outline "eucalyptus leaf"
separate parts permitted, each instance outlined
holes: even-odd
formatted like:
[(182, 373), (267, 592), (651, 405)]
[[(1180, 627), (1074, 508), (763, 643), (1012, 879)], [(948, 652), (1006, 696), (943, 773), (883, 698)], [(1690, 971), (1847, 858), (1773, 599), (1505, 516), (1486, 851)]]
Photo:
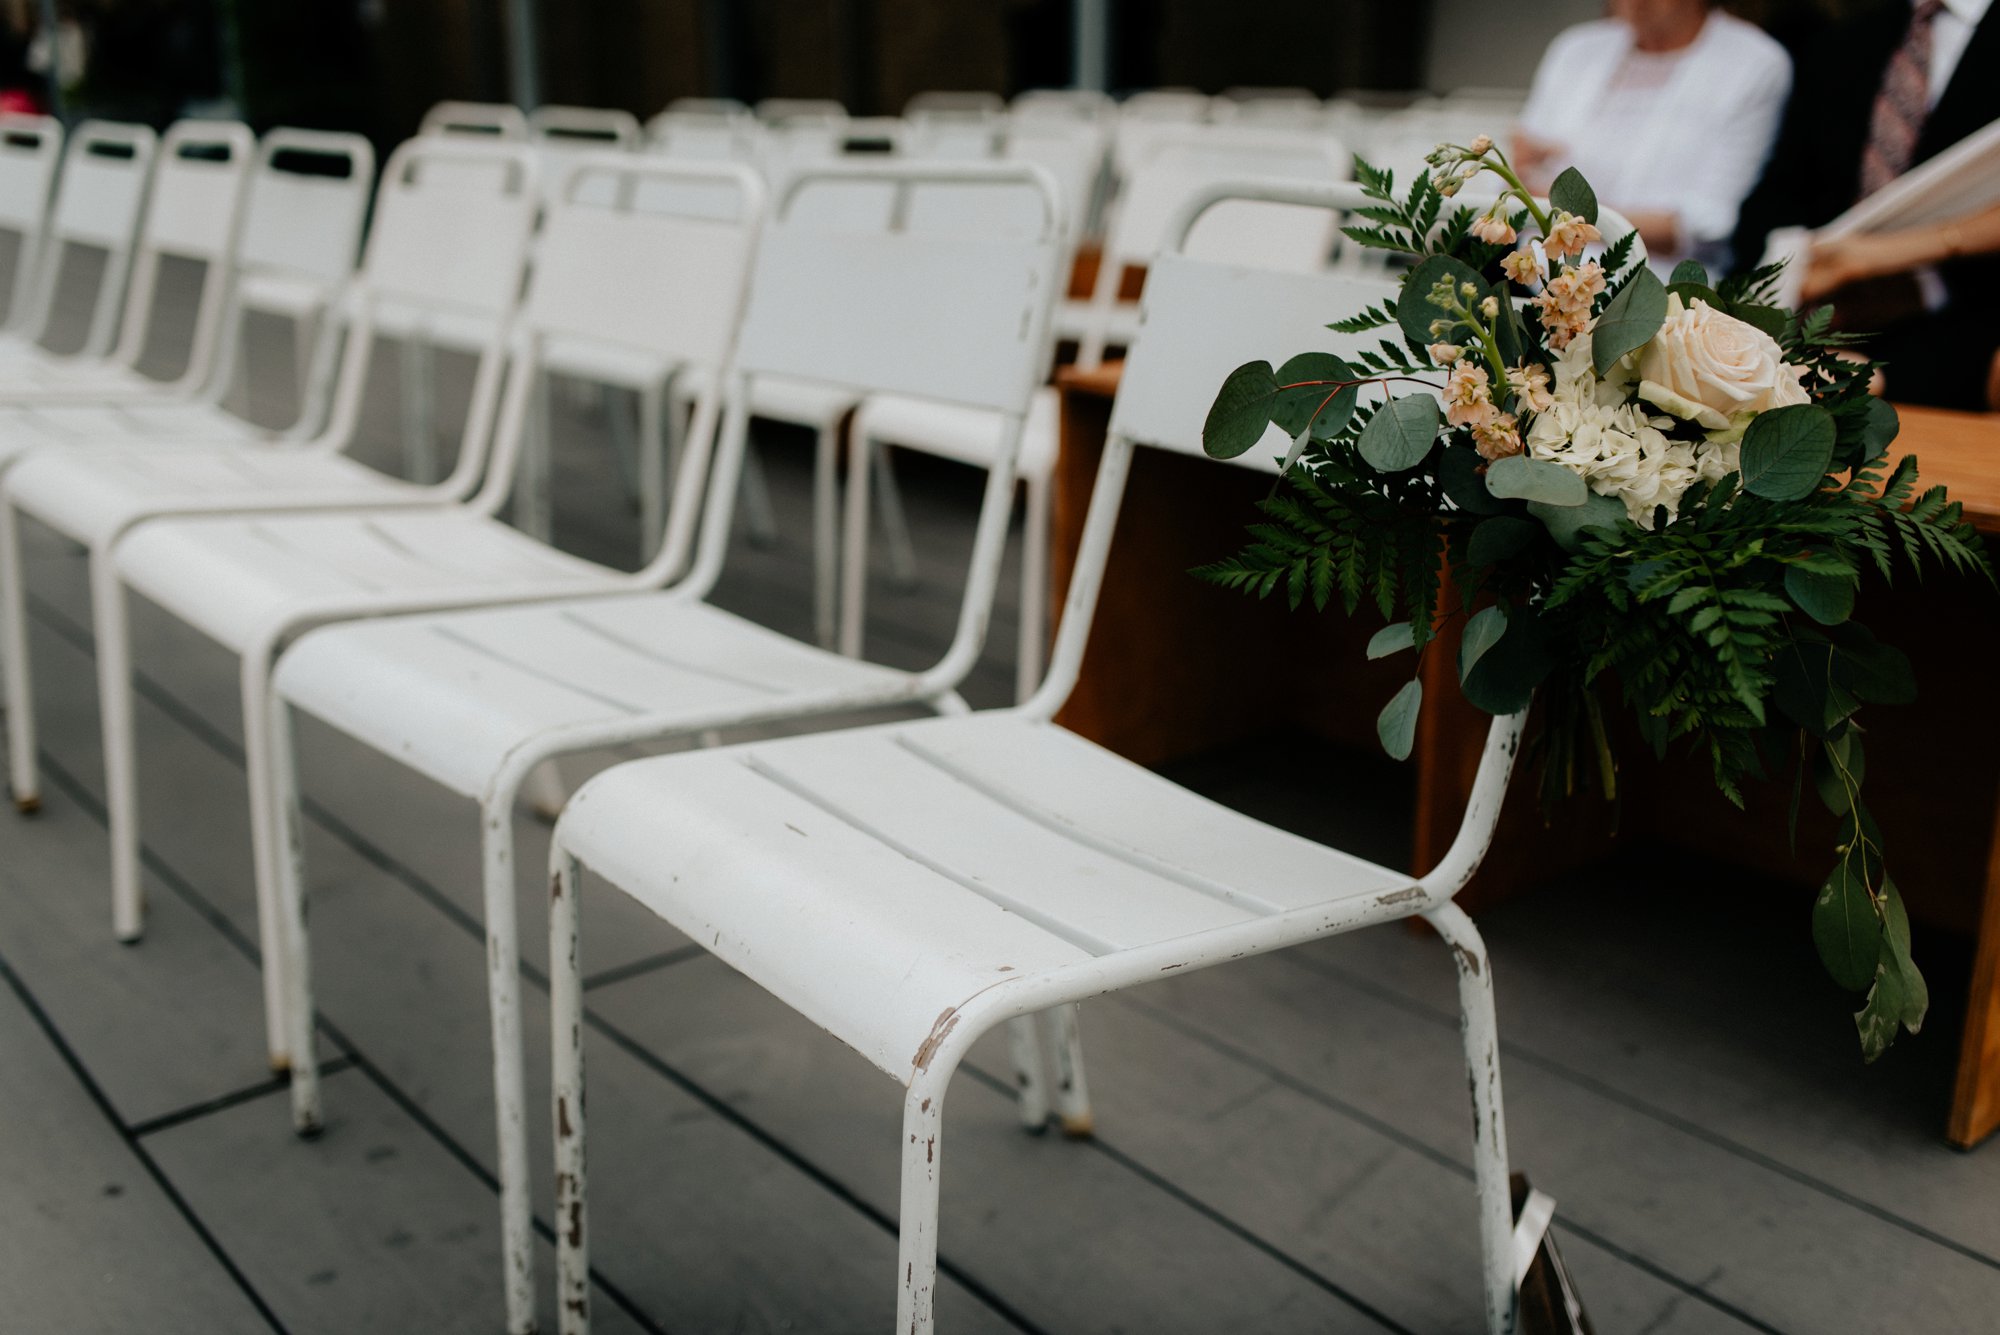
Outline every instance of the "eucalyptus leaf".
[(1428, 295), (1440, 280), (1450, 278), (1455, 286), (1471, 283), (1477, 297), (1487, 291), (1486, 285), (1469, 266), (1448, 256), (1432, 255), (1421, 261), (1405, 276), (1397, 307), (1399, 324), (1407, 340), (1421, 347), (1440, 340), (1429, 328), (1434, 320), (1453, 318), (1450, 313), (1432, 304)]
[(1514, 455), (1491, 463), (1486, 474), (1486, 486), (1493, 496), (1505, 499), (1519, 499), (1554, 506), (1583, 506), (1591, 493), (1579, 475), (1553, 461), (1533, 459), (1525, 455)]
[(1414, 629), (1410, 622), (1405, 621), (1393, 623), (1376, 632), (1370, 639), (1366, 648), (1366, 657), (1371, 660), (1379, 659), (1414, 647)]
[(1211, 457), (1221, 459), (1237, 458), (1253, 448), (1262, 437), (1270, 421), (1270, 405), (1278, 383), (1269, 362), (1257, 361), (1240, 366), (1226, 378), (1204, 422), (1202, 436), (1204, 450)]
[(1846, 990), (1858, 992), (1867, 987), (1875, 976), (1882, 940), (1882, 925), (1862, 875), (1859, 857), (1844, 857), (1820, 889), (1812, 910), (1812, 936), (1823, 964), (1835, 982)]
[(1499, 314), (1493, 326), (1502, 361), (1509, 366), (1519, 365), (1524, 359), (1525, 335), (1518, 309), (1511, 296), (1508, 282), (1504, 279), (1491, 284), (1486, 293), (1495, 299)]
[(1703, 283), (1675, 281), (1668, 284), (1666, 289), (1669, 294), (1680, 296), (1684, 306), (1691, 306), (1695, 300), (1700, 300), (1717, 312), (1722, 312), (1727, 304), (1714, 289)]
[(1728, 303), (1726, 313), (1760, 330), (1776, 340), (1782, 340), (1790, 330), (1793, 317), (1787, 312), (1778, 308), (1745, 302)]
[(1383, 472), (1401, 472), (1415, 467), (1427, 457), (1438, 435), (1442, 420), (1438, 401), (1427, 394), (1416, 393), (1389, 400), (1379, 407), (1363, 429), (1357, 441), (1358, 452), (1369, 465)]
[(1494, 715), (1512, 714), (1528, 707), (1536, 687), (1546, 678), (1554, 663), (1540, 618), (1523, 609), (1516, 609), (1507, 619), (1506, 633), (1482, 655), (1460, 681), (1464, 695), (1477, 708)]
[(1813, 775), (1816, 792), (1829, 812), (1837, 816), (1851, 815), (1858, 800), (1858, 793), (1866, 773), (1865, 754), (1858, 729), (1850, 726), (1824, 742), (1813, 759)]
[(1490, 515), (1506, 512), (1509, 507), (1492, 495), (1481, 472), (1485, 462), (1471, 446), (1457, 442), (1446, 447), (1440, 454), (1436, 472), (1439, 483), (1445, 494), (1459, 510), (1472, 514)]
[(1709, 276), (1705, 268), (1700, 262), (1693, 259), (1683, 259), (1676, 264), (1669, 276), (1668, 283), (1670, 289), (1677, 284), (1692, 284), (1706, 287), (1710, 286)]
[(1847, 620), (1854, 607), (1857, 585), (1856, 577), (1817, 573), (1794, 565), (1786, 569), (1784, 579), (1785, 592), (1795, 605), (1816, 621), (1825, 625), (1833, 625)]
[(1743, 490), (1769, 500), (1790, 501), (1805, 499), (1819, 489), (1831, 464), (1837, 429), (1830, 413), (1815, 404), (1798, 404), (1764, 411), (1752, 419), (1742, 439), (1740, 465)]
[(1771, 701), (1785, 717), (1823, 740), (1859, 708), (1860, 701), (1849, 688), (1836, 679), (1833, 669), (1834, 645), (1820, 635), (1795, 631), (1791, 640), (1773, 657)]
[(1534, 521), (1507, 515), (1501, 515), (1485, 519), (1474, 529), (1466, 550), (1467, 559), (1473, 566), (1490, 566), (1525, 551), (1536, 539), (1542, 530)]
[(1631, 278), (1600, 314), (1592, 330), (1592, 355), (1594, 368), (1599, 376), (1606, 375), (1619, 358), (1649, 342), (1663, 325), (1667, 314), (1667, 291), (1650, 267), (1639, 265)]
[(1900, 422), (1895, 406), (1884, 399), (1869, 394), (1851, 402), (1834, 414), (1843, 463), (1849, 467), (1864, 465), (1882, 457), (1900, 432)]
[(1928, 1008), (1928, 987), (1910, 956), (1908, 916), (1894, 882), (1884, 880), (1882, 901), (1884, 925), (1874, 984), (1861, 1011), (1857, 1012), (1855, 1018), (1865, 1061), (1874, 1062), (1894, 1040), (1899, 1024), (1913, 1034), (1919, 1032)]
[(1422, 684), (1420, 680), (1412, 680), (1403, 686), (1381, 711), (1377, 723), (1378, 737), (1386, 753), (1397, 761), (1407, 759), (1413, 749), (1415, 729), (1422, 701)]
[(1560, 173), (1550, 187), (1548, 198), (1554, 207), (1575, 215), (1592, 224), (1598, 222), (1599, 208), (1594, 191), (1585, 178), (1576, 168), (1570, 167)]
[(1528, 503), (1528, 511), (1546, 527), (1551, 536), (1564, 551), (1573, 552), (1580, 548), (1585, 530), (1596, 529), (1615, 533), (1628, 517), (1622, 501), (1590, 491), (1581, 506), (1553, 505), (1533, 500)]
[(1498, 606), (1489, 606), (1474, 614), (1468, 621), (1462, 634), (1458, 660), (1461, 682), (1468, 678), (1483, 657), (1496, 646), (1506, 634), (1508, 618), (1504, 609)]
[(1310, 351), (1287, 360), (1275, 373), (1275, 389), (1268, 417), (1295, 439), (1310, 430), (1310, 439), (1325, 442), (1337, 435), (1351, 417), (1359, 395), (1359, 386), (1351, 383), (1337, 388), (1334, 384), (1312, 382), (1350, 382), (1363, 378), (1348, 363), (1332, 353)]
[(1863, 702), (1882, 705), (1906, 705), (1914, 703), (1917, 697), (1916, 679), (1908, 657), (1900, 650), (1881, 642), (1864, 626), (1849, 621), (1829, 631), (1834, 647), (1832, 667), (1836, 679)]

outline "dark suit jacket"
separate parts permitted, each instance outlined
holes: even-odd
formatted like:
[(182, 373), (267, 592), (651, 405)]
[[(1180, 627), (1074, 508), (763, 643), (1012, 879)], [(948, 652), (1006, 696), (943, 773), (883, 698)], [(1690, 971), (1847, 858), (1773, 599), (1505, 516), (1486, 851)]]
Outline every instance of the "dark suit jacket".
[[(1795, 53), (1794, 85), (1778, 138), (1760, 182), (1743, 205), (1734, 242), (1737, 267), (1749, 268), (1761, 257), (1769, 231), (1781, 225), (1822, 226), (1855, 202), (1874, 103), (1891, 56), (1902, 43), (1913, 11), (1909, 0), (1878, 0), (1844, 22), (1820, 27)], [(1897, 365), (1890, 373), (1892, 396), (1909, 401), (1974, 407), (1983, 394), (1986, 365), (2000, 339), (1988, 304), (2000, 297), (2000, 259), (1984, 257), (1945, 265), (1942, 271), (1951, 299), (1946, 309), (1886, 331), (1874, 352)], [(1982, 19), (1921, 133), (1913, 162), (1922, 162), (2000, 117), (2000, 4)]]

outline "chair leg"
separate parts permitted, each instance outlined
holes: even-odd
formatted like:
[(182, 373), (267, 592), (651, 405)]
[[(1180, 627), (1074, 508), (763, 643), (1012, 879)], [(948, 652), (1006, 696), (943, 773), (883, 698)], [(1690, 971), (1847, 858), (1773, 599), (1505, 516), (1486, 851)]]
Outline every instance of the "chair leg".
[(746, 536), (757, 546), (768, 548), (776, 544), (778, 533), (777, 523), (766, 476), (759, 455), (753, 447), (747, 447), (743, 455), (739, 488), (739, 496)]
[(284, 987), (283, 1012), (287, 1032), (294, 1130), (302, 1139), (317, 1136), (324, 1125), (315, 1039), (316, 1006), (311, 979), (303, 839), (296, 757), (289, 706), (275, 691), (268, 696), (265, 775), (269, 786), (267, 805), (276, 841), (269, 870), (275, 881), (270, 898), (277, 916), (283, 963), (278, 972)]
[(517, 486), (513, 498), (515, 524), (525, 533), (545, 543), (551, 542), (553, 534), (553, 422), (551, 377), (545, 372), (538, 372), (534, 386)]
[(872, 446), (870, 464), (876, 476), (878, 489), (877, 512), (885, 544), (885, 555), (892, 584), (901, 589), (914, 588), (919, 581), (913, 543), (906, 512), (895, 477), (888, 446), (877, 443)]
[(1474, 1118), (1474, 1149), (1487, 1325), (1490, 1335), (1504, 1335), (1512, 1329), (1515, 1298), (1512, 1216), (1495, 1010), (1489, 956), (1471, 919), (1456, 904), (1448, 903), (1423, 915), (1451, 947), (1458, 972), (1464, 1046), (1470, 1081)]
[(550, 984), (553, 1104), (556, 1178), (555, 1215), (558, 1257), (557, 1290), (561, 1335), (588, 1335), (590, 1290), (587, 1227), (582, 1015), (583, 1005), (579, 955), (580, 889), (579, 864), (558, 842), (552, 853), (550, 892)]
[(143, 933), (143, 893), (140, 868), (130, 628), (124, 587), (111, 552), (93, 550), (88, 559), (105, 770), (108, 837), (110, 849), (114, 931), (120, 942), (135, 943)]
[(11, 797), (20, 813), (31, 814), (40, 808), (40, 796), (25, 590), (25, 568), (20, 540), (18, 514), (5, 490), (0, 488), (0, 620), (5, 622), (0, 628), (0, 664), (4, 665)]
[(530, 1335), (535, 1328), (534, 1251), (525, 1105), (526, 1093), (522, 1044), (518, 922), (515, 902), (513, 811), (517, 794), (513, 784), (502, 782), (482, 805), (482, 855), (490, 1020), (508, 1329), (510, 1335)]
[[(286, 971), (288, 946), (279, 888), (286, 836), (276, 801), (271, 724), (275, 709), (272, 677), (275, 655), (267, 644), (256, 644), (246, 651), (241, 662), (245, 765), (249, 799), (254, 878), (264, 985), (267, 1034), (272, 1069), (288, 1070), (293, 1049)], [(132, 841), (136, 853), (136, 824)]]
[(1010, 1057), (1014, 1067), (1019, 1116), (1024, 1128), (1038, 1135), (1045, 1130), (1050, 1113), (1047, 1069), (1035, 1016), (1023, 1014), (1008, 1023)]
[(1044, 667), (1048, 627), (1050, 516), (1050, 487), (1048, 478), (1028, 478), (1025, 485), (1020, 622), (1017, 656), (1017, 703), (1027, 703), (1039, 685)]
[(1043, 1012), (1038, 1017), (1054, 1071), (1053, 1094), (1056, 1115), (1066, 1136), (1080, 1140), (1093, 1134), (1094, 1124), (1085, 1078), (1077, 1006), (1071, 1003)]
[[(824, 538), (816, 534), (821, 548), (822, 580), (830, 583), (837, 565), (838, 578), (839, 653), (851, 657), (861, 657), (865, 634), (868, 559), (867, 555), (871, 484), (870, 470), (850, 460), (839, 538), (839, 556), (837, 562), (831, 551), (834, 541), (832, 523), (827, 524)], [(837, 459), (837, 447), (821, 442), (825, 478), (833, 478), (832, 463)], [(853, 448), (873, 453), (873, 442), (859, 438)], [(827, 482), (827, 505), (834, 504), (831, 481)]]
[(431, 346), (420, 334), (413, 334), (401, 341), (400, 396), (403, 409), (403, 440), (406, 476), (416, 484), (434, 483), (439, 477), (435, 422), (435, 369)]
[[(657, 554), (666, 526), (667, 497), (675, 465), (669, 439), (663, 428), (665, 416), (663, 387), (657, 383), (641, 388), (638, 395), (636, 443), (627, 444), (636, 456), (637, 486), (641, 509), (641, 562), (649, 561)], [(621, 413), (618, 420), (626, 420)]]
[(952, 1071), (934, 1066), (909, 1087), (904, 1106), (898, 1270), (901, 1283), (895, 1329), (898, 1335), (929, 1335), (934, 1331), (938, 1228), (943, 1141), (942, 1134), (943, 1097)]

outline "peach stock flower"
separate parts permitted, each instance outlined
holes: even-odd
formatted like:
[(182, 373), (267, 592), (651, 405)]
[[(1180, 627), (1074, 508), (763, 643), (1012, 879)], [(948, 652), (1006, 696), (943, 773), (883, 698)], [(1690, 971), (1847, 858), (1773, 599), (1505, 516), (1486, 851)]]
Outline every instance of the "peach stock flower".
[(1479, 424), (1490, 420), (1495, 413), (1487, 371), (1469, 360), (1461, 359), (1453, 367), (1447, 379), (1444, 391), (1447, 421), (1453, 425)]
[(1541, 262), (1532, 249), (1521, 249), (1507, 256), (1502, 262), (1502, 269), (1512, 281), (1524, 287), (1532, 286), (1542, 278), (1544, 272)]
[(1588, 327), (1594, 298), (1606, 289), (1602, 267), (1594, 261), (1562, 271), (1549, 279), (1542, 292), (1533, 298), (1541, 312), (1542, 323), (1551, 345), (1558, 350), (1566, 348), (1574, 337)]
[(1496, 213), (1484, 213), (1471, 224), (1470, 231), (1478, 239), (1489, 244), (1504, 245), (1513, 244), (1517, 238), (1516, 231), (1506, 218)]
[(1526, 364), (1509, 370), (1509, 385), (1514, 394), (1520, 399), (1521, 405), (1531, 412), (1542, 412), (1553, 404), (1553, 395), (1550, 388), (1550, 375), (1546, 367), (1540, 364)]
[(1523, 447), (1516, 418), (1513, 414), (1501, 412), (1473, 425), (1472, 432), (1477, 453), (1490, 462), (1520, 453)]
[(1580, 254), (1587, 245), (1601, 240), (1601, 234), (1598, 228), (1577, 216), (1558, 209), (1553, 216), (1544, 241), (1544, 249), (1552, 261)]
[(1441, 342), (1428, 345), (1427, 351), (1432, 361), (1438, 365), (1448, 367), (1457, 362), (1463, 355), (1463, 348), (1456, 344)]

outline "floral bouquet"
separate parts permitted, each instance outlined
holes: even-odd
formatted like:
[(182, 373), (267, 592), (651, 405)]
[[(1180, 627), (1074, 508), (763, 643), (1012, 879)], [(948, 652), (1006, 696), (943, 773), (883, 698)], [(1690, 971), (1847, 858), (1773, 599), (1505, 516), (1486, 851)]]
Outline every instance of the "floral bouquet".
[[(1355, 612), (1365, 601), (1390, 622), (1367, 647), (1370, 658), (1425, 649), (1450, 619), (1463, 618), (1457, 668), (1466, 699), (1497, 716), (1544, 698), (1536, 744), (1545, 803), (1590, 785), (1617, 795), (1607, 709), (1622, 703), (1657, 756), (1678, 742), (1705, 753), (1720, 791), (1739, 806), (1744, 782), (1791, 768), (1797, 793), (1805, 777), (1839, 821), (1834, 865), (1812, 907), (1812, 937), (1832, 978), (1866, 999), (1856, 1017), (1864, 1056), (1878, 1057), (1902, 1026), (1915, 1033), (1927, 1009), (1926, 984), (1911, 958), (1909, 922), (1860, 789), (1865, 770), (1860, 706), (1909, 702), (1915, 693), (1908, 659), (1850, 619), (1862, 570), (1930, 560), (1993, 577), (1979, 542), (1941, 487), (1918, 493), (1915, 458), (1888, 465), (1897, 413), (1867, 391), (1874, 365), (1853, 355), (1823, 310), (1800, 316), (1771, 304), (1775, 267), (1715, 283), (1692, 261), (1663, 281), (1633, 256), (1634, 234), (1603, 247), (1594, 192), (1574, 169), (1557, 178), (1546, 203), (1533, 197), (1489, 138), (1440, 147), (1400, 199), (1389, 173), (1355, 164), (1370, 205), (1345, 235), (1408, 263), (1398, 297), (1328, 326), (1350, 336), (1378, 329), (1390, 336), (1352, 362), (1322, 351), (1236, 369), (1223, 384), (1203, 429), (1208, 453), (1231, 458), (1251, 450), (1275, 422), (1295, 444), (1246, 550), (1197, 573), (1222, 585)], [(1423, 687), (1413, 679), (1381, 710), (1377, 733), (1391, 756), (1410, 754)], [(1447, 202), (1482, 176), (1497, 178), (1498, 198), (1480, 208)]]

